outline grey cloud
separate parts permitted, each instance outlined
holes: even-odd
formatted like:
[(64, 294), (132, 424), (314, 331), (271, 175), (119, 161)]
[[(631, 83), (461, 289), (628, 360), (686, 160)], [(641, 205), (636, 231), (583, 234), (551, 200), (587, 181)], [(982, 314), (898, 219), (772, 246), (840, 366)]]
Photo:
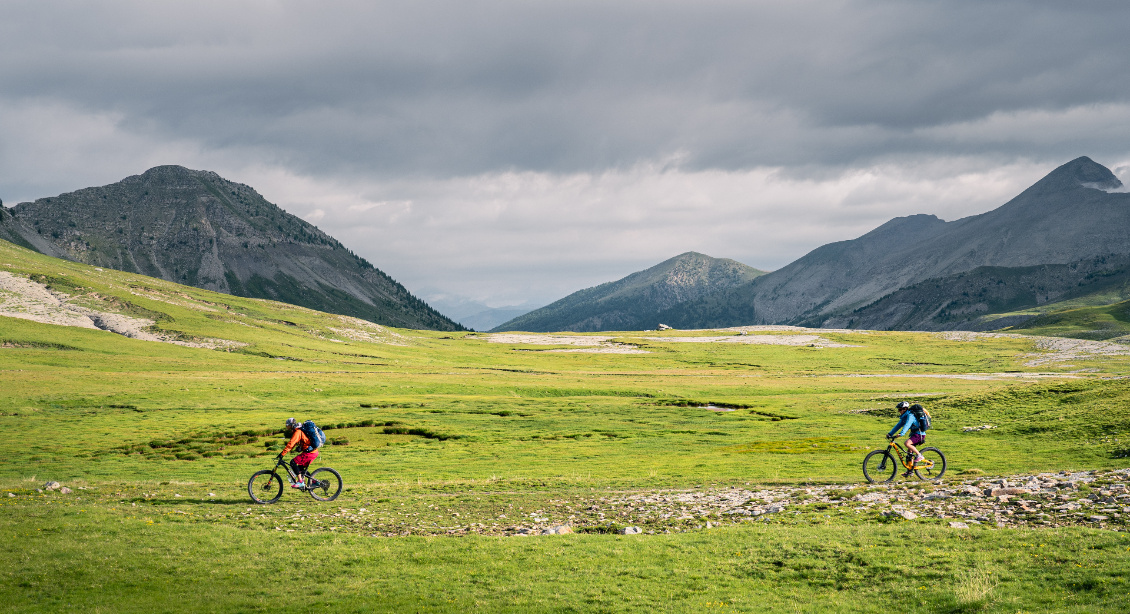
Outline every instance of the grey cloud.
[(479, 299), (548, 301), (583, 286), (608, 281), (690, 249), (773, 269), (823, 243), (855, 237), (896, 215), (931, 213), (950, 219), (995, 208), (1057, 165), (1083, 154), (1109, 165), (1130, 159), (1129, 3), (991, 0), (900, 3), (882, 0), (463, 2), (158, 2), (105, 0), (98, 3), (11, 1), (0, 4), (0, 196), (10, 203), (115, 181), (160, 163), (205, 168), (254, 186), (274, 202), (310, 219), (410, 287), (439, 286)]
[[(807, 164), (858, 167), (892, 155), (970, 153), (1061, 158), (1060, 143), (1030, 143), (1019, 133), (967, 146), (928, 130), (1009, 113), (1130, 101), (1130, 81), (1125, 79), (1130, 4), (1114, 3), (950, 2), (807, 2), (769, 3), (565, 3), (450, 2), (289, 4), (285, 3), (7, 3), (0, 46), (0, 98), (56, 100), (95, 112), (121, 113), (123, 129), (161, 139), (196, 139), (204, 149), (253, 148), (300, 173), (357, 175), (413, 173), (441, 177), (511, 168), (566, 172), (624, 166), (683, 152), (687, 168), (729, 168)], [(1088, 134), (1094, 156), (1124, 151), (1116, 138)]]

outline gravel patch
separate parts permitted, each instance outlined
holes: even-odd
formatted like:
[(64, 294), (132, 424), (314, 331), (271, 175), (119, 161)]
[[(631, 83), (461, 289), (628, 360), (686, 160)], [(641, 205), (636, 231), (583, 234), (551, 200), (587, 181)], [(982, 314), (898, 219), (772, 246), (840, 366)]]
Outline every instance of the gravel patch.
[(102, 330), (139, 340), (169, 343), (189, 347), (220, 349), (239, 347), (248, 344), (220, 339), (204, 339), (185, 341), (152, 330), (153, 320), (97, 310), (72, 303), (73, 297), (49, 290), (44, 285), (6, 271), (0, 271), (0, 315), (56, 325)]

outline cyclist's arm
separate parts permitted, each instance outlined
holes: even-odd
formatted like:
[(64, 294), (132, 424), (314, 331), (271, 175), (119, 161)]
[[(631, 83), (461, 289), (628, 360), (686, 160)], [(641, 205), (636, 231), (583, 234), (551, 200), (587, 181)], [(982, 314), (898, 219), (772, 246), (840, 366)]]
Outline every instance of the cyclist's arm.
[[(891, 429), (888, 434), (888, 437), (896, 436), (896, 432), (898, 432), (897, 436), (901, 436), (909, 427), (907, 423), (910, 412), (908, 411), (903, 413), (895, 427)], [(899, 432), (900, 428), (902, 428), (903, 432)]]
[(290, 450), (300, 443), (303, 435), (302, 431), (296, 428), (290, 439), (284, 448), (280, 455), (284, 456), (290, 452)]

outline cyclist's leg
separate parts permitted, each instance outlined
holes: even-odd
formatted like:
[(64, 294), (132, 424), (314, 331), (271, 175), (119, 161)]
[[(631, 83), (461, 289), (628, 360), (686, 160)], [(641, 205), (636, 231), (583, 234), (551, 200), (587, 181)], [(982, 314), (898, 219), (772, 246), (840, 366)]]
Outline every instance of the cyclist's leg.
[(921, 455), (916, 446), (924, 443), (925, 437), (923, 433), (916, 433), (918, 434), (913, 434), (907, 439), (906, 444), (909, 451), (913, 456), (908, 457), (912, 465), (917, 460), (922, 459)]
[(297, 474), (301, 477), (306, 475), (309, 465), (319, 456), (319, 452), (317, 449), (312, 451), (303, 453), (298, 455), (292, 459), (291, 464)]

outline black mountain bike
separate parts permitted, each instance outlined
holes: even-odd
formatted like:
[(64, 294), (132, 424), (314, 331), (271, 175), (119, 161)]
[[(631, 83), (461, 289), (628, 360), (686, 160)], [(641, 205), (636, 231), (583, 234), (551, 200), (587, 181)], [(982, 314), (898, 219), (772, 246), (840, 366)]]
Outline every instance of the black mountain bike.
[(913, 472), (919, 479), (933, 481), (941, 478), (946, 471), (946, 460), (944, 454), (938, 449), (934, 447), (919, 448), (919, 452), (924, 456), (925, 460), (915, 462), (914, 458), (908, 451), (904, 452), (897, 442), (891, 439), (886, 449), (875, 450), (866, 455), (863, 464), (863, 470), (865, 477), (870, 483), (890, 481), (894, 478), (900, 464), (909, 472)]
[(248, 483), (248, 493), (254, 502), (260, 504), (271, 504), (280, 500), (284, 486), (284, 481), (276, 470), (280, 467), (284, 468), (290, 484), (303, 483), (302, 489), (315, 499), (321, 501), (332, 501), (337, 498), (343, 487), (342, 478), (336, 470), (326, 467), (316, 469), (305, 476), (297, 476), (281, 457), (276, 457), (277, 462), (275, 468), (259, 471), (253, 474)]

